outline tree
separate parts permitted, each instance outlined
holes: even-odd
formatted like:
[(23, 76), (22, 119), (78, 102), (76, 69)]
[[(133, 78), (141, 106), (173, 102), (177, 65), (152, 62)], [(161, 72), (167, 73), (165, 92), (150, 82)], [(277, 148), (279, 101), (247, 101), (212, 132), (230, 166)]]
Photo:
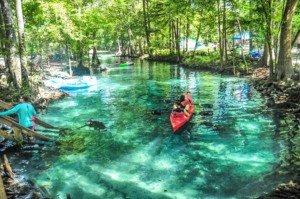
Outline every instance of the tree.
[[(97, 47), (95, 42), (93, 46), (92, 50), (93, 48), (92, 55), (92, 62), (91, 67), (94, 69), (99, 67), (100, 63), (100, 61), (97, 54)], [(96, 30), (95, 32), (94, 30), (93, 35), (94, 41), (96, 38)]]
[[(238, 9), (236, 4), (234, 3), (237, 3), (233, 0), (231, 0), (231, 4), (233, 9), (235, 13), (236, 23), (239, 34), (242, 36), (243, 33), (240, 20), (238, 13)], [(247, 63), (245, 59), (243, 47), (244, 47), (244, 42), (242, 42), (240, 46), (241, 50), (241, 56), (242, 56), (246, 71), (248, 74), (248, 68)], [(234, 72), (235, 74), (235, 71)]]
[(1, 0), (0, 2), (1, 8), (1, 12), (4, 24), (2, 24), (5, 30), (5, 37), (6, 41), (4, 45), (5, 55), (5, 64), (8, 69), (10, 74), (13, 78), (8, 78), (13, 84), (16, 88), (21, 88), (22, 86), (22, 74), (20, 56), (19, 56), (17, 39), (16, 38), (16, 34), (14, 30), (14, 22), (12, 12), (11, 5), (9, 0)]
[(147, 52), (149, 52), (150, 56), (152, 55), (151, 43), (150, 38), (150, 29), (151, 29), (150, 25), (149, 8), (149, 1), (151, 0), (143, 0), (143, 10), (144, 20), (144, 24), (146, 39), (148, 49)]
[(262, 8), (261, 9), (264, 17), (264, 21), (266, 25), (265, 35), (264, 52), (262, 60), (262, 65), (269, 66), (269, 78), (271, 79), (273, 78), (274, 68), (274, 59), (273, 55), (274, 41), (273, 43), (274, 37), (274, 28), (275, 26), (274, 17), (277, 13), (274, 13), (275, 4), (273, 0), (260, 0)]
[(24, 26), (23, 14), (22, 9), (22, 4), (21, 0), (16, 0), (16, 12), (17, 16), (18, 32), (19, 50), (20, 57), (23, 74), (23, 78), (27, 78), (28, 74), (27, 66), (27, 62), (25, 46)]
[(292, 36), (292, 21), (293, 17), (298, 1), (299, 0), (287, 0), (285, 6), (284, 11), (282, 17), (282, 21), (280, 35), (280, 44), (279, 51), (278, 62), (276, 65), (277, 80), (289, 80), (294, 73), (292, 65), (292, 56), (291, 52)]

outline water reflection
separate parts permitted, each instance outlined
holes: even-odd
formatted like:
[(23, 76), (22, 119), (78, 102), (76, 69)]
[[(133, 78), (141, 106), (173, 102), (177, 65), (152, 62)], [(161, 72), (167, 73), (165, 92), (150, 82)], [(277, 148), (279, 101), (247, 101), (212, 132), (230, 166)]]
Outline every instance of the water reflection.
[[(160, 63), (149, 63), (145, 61), (136, 60), (134, 66), (121, 67), (114, 65), (115, 58), (107, 57), (101, 62), (107, 64), (109, 72), (97, 74), (98, 83), (97, 90), (92, 91), (84, 90), (72, 92), (70, 97), (52, 104), (49, 108), (48, 114), (39, 117), (57, 126), (70, 127), (74, 128), (80, 126), (90, 119), (101, 121), (107, 126), (107, 131), (99, 131), (87, 128), (71, 131), (56, 137), (62, 143), (51, 151), (44, 151), (42, 155), (33, 156), (40, 162), (45, 162), (46, 167), (34, 169), (38, 165), (35, 161), (31, 161), (26, 165), (21, 165), (30, 178), (35, 179), (39, 185), (45, 187), (54, 198), (65, 198), (66, 192), (77, 198), (229, 198), (254, 197), (274, 187), (277, 183), (281, 183), (282, 176), (275, 178), (274, 173), (281, 163), (279, 157), (285, 145), (285, 138), (274, 139), (274, 133), (276, 126), (273, 121), (273, 116), (262, 113), (261, 109), (263, 102), (258, 93), (248, 84), (247, 80), (211, 74), (207, 72), (200, 72)], [(189, 90), (196, 104), (195, 113), (190, 125), (185, 132), (174, 136), (169, 120), (169, 109), (179, 95)], [(150, 114), (153, 109), (163, 110), (161, 115)], [(200, 111), (211, 111), (211, 115), (200, 115)], [(211, 104), (211, 107), (204, 107), (203, 104)], [(55, 136), (49, 132), (47, 136)]]

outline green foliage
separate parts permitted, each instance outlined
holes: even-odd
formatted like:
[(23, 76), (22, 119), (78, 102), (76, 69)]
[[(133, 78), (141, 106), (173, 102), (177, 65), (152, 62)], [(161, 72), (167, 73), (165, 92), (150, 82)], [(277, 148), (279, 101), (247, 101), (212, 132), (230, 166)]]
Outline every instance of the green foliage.
[(219, 63), (219, 54), (218, 52), (210, 53), (209, 54), (206, 52), (202, 51), (198, 51), (197, 53), (196, 51), (196, 57), (195, 55), (194, 59), (188, 58), (185, 60), (185, 63), (190, 65), (192, 67), (198, 67), (204, 65), (204, 66), (211, 65), (209, 64), (215, 65)]
[(86, 145), (84, 133), (82, 133), (82, 131), (76, 131), (71, 132), (66, 132), (62, 137), (60, 141), (60, 143), (59, 150), (61, 154), (73, 154), (82, 152), (86, 149)]
[[(178, 31), (181, 38), (186, 36), (187, 27), (189, 27), (189, 38), (196, 38), (198, 30), (200, 30), (200, 36), (199, 41), (203, 43), (218, 43), (218, 18), (223, 24), (223, 14), (226, 14), (226, 26), (227, 41), (231, 44), (233, 35), (238, 34), (237, 27), (237, 16), (241, 25), (242, 31), (250, 31), (256, 36), (251, 39), (258, 46), (264, 46), (265, 38), (269, 18), (273, 22), (272, 33), (275, 37), (278, 32), (281, 18), (282, 7), (285, 3), (281, 1), (273, 1), (272, 7), (268, 6), (269, 1), (263, 1), (256, 0), (250, 1), (246, 0), (238, 1), (225, 1), (225, 7), (223, 1), (195, 0), (186, 0), (182, 1), (168, 0), (155, 0), (147, 1), (146, 6), (143, 8), (143, 1), (135, 0), (113, 0), (109, 1), (99, 0), (86, 0), (88, 1), (78, 0), (73, 1), (67, 0), (52, 0), (46, 1), (38, 0), (34, 1), (30, 0), (23, 0), (23, 12), (26, 23), (26, 32), (25, 39), (27, 48), (31, 53), (29, 54), (42, 53), (44, 57), (56, 54), (60, 48), (66, 57), (66, 44), (68, 43), (71, 53), (79, 60), (89, 61), (87, 51), (95, 45), (99, 48), (106, 49), (118, 49), (118, 42), (120, 42), (125, 49), (129, 46), (129, 41), (135, 41), (135, 51), (140, 45), (144, 50), (148, 48), (146, 44), (144, 9), (149, 21), (151, 50), (155, 51), (158, 57), (162, 50), (175, 52), (175, 45), (174, 26), (178, 27)], [(293, 31), (295, 35), (298, 29), (299, 14), (298, 7), (294, 20), (295, 25)], [(192, 62), (199, 63), (207, 63), (206, 58), (198, 58)], [(133, 33), (130, 37), (128, 34), (129, 30)], [(83, 58), (81, 53), (83, 49)]]
[(59, 148), (59, 152), (63, 155), (73, 154), (80, 153), (86, 153), (87, 156), (92, 157), (97, 157), (98, 161), (103, 164), (108, 163), (112, 160), (116, 159), (132, 150), (135, 146), (129, 142), (125, 142), (114, 140), (109, 133), (105, 131), (91, 130), (73, 130), (71, 131), (65, 131), (65, 133), (61, 135), (60, 143)]
[(177, 61), (177, 56), (174, 54), (169, 54), (169, 52), (165, 51), (156, 51), (154, 55), (151, 58), (151, 59), (160, 61), (165, 62), (171, 62), (176, 63)]
[(295, 39), (293, 38), (297, 35), (296, 34), (300, 28), (300, 6), (297, 6), (294, 17), (293, 18), (293, 30), (292, 28), (293, 32), (293, 36), (292, 39)]

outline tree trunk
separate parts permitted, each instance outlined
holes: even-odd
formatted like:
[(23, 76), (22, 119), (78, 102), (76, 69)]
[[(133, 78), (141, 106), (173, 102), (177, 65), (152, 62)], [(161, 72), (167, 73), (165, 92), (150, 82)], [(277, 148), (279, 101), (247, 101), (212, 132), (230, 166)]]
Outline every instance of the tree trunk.
[(100, 61), (97, 55), (97, 50), (95, 44), (93, 47), (92, 61), (92, 65), (91, 63), (92, 68), (98, 68), (100, 64)]
[(265, 21), (267, 25), (266, 32), (265, 36), (266, 38), (264, 49), (264, 54), (262, 60), (262, 64), (268, 66), (269, 66), (269, 79), (273, 79), (274, 74), (273, 76), (274, 70), (273, 72), (274, 67), (273, 50), (273, 33), (272, 35), (273, 29), (273, 23), (272, 19), (274, 7), (273, 9), (273, 0), (265, 1), (261, 0), (261, 5), (263, 6), (263, 10)]
[(176, 25), (173, 25), (174, 33), (175, 33), (175, 37), (176, 51), (177, 63), (179, 63), (181, 58), (180, 57), (180, 37), (179, 24), (179, 20), (177, 17), (176, 21)]
[[(187, 20), (186, 23), (186, 56), (189, 56), (190, 52), (189, 40), (190, 34), (190, 28), (191, 24), (190, 24), (191, 22), (193, 13), (192, 10), (187, 10), (186, 19)], [(188, 0), (188, 6), (191, 7), (192, 5), (192, 4), (191, 0)]]
[(18, 31), (19, 47), (19, 51), (21, 63), (22, 69), (22, 75), (23, 79), (28, 79), (28, 70), (26, 52), (25, 44), (24, 27), (24, 23), (22, 9), (22, 4), (21, 0), (16, 0), (16, 10), (18, 27)]
[(190, 52), (189, 47), (189, 39), (190, 29), (189, 31), (190, 27), (189, 20), (189, 16), (187, 16), (186, 32), (186, 56), (188, 56)]
[(117, 43), (118, 41), (118, 50), (117, 55), (120, 56), (122, 55), (122, 52), (120, 39), (118, 39)]
[(148, 0), (143, 0), (143, 9), (144, 23), (146, 39), (148, 50), (147, 50), (150, 55), (151, 56), (152, 56), (152, 52), (150, 40), (150, 20), (148, 12), (149, 11), (148, 6)]
[[(242, 32), (243, 34), (242, 30), (241, 25), (237, 11), (237, 9), (234, 5), (234, 4), (233, 0), (232, 1), (231, 0), (232, 4), (236, 17), (235, 15), (237, 24), (239, 31), (239, 32), (242, 38)], [(245, 59), (243, 46), (244, 46), (244, 42), (241, 42), (241, 54), (245, 67), (246, 73), (248, 73), (248, 67), (247, 63)]]
[(194, 50), (192, 55), (192, 59), (194, 59), (197, 46), (198, 41), (200, 37), (201, 26), (201, 22), (203, 11), (202, 9), (200, 12), (200, 17), (199, 22), (200, 22), (197, 28), (197, 33), (195, 45)]
[[(252, 50), (254, 48), (253, 45), (253, 38), (252, 40), (253, 36), (254, 31), (253, 33), (253, 26), (251, 22), (250, 25), (249, 30), (250, 28), (249, 35), (249, 50)], [(252, 22), (253, 18), (253, 15), (254, 11), (251, 7), (253, 7), (250, 5), (254, 2), (250, 1), (248, 2), (249, 6), (250, 9), (249, 10), (249, 18)]]
[[(270, 55), (268, 43), (267, 41), (264, 43), (264, 50), (262, 58), (260, 61), (261, 61), (261, 65), (263, 66), (270, 67)], [(267, 38), (265, 39), (267, 40)]]
[(60, 65), (62, 68), (63, 64), (63, 51), (62, 46), (60, 43), (58, 47), (59, 47), (59, 57)]
[[(0, 27), (4, 27), (4, 23), (2, 15), (1, 3), (0, 5)], [(0, 41), (0, 48), (1, 52), (4, 52), (5, 50), (5, 41), (4, 43), (2, 39)], [(6, 38), (5, 37), (5, 30), (2, 28), (0, 28), (0, 38)], [(6, 56), (4, 54), (4, 60), (6, 60)]]
[(83, 56), (84, 52), (83, 54), (83, 48), (82, 41), (81, 40), (77, 41), (79, 42), (79, 50), (78, 61), (78, 65), (79, 67), (83, 67)]
[(139, 54), (142, 55), (144, 54), (143, 49), (142, 40), (144, 39), (140, 38), (139, 38), (138, 42), (139, 40)]
[(286, 3), (284, 12), (282, 18), (282, 22), (280, 36), (280, 44), (279, 51), (278, 62), (276, 65), (277, 80), (289, 80), (294, 73), (292, 65), (292, 58), (291, 49), (292, 37), (291, 32), (292, 34), (292, 21), (295, 10), (297, 6), (298, 0), (287, 0)]
[[(201, 26), (201, 22), (200, 22), (198, 26), (197, 31), (196, 41), (193, 53), (192, 54), (192, 59), (194, 59), (197, 46), (198, 41), (200, 36)], [(202, 20), (198, 20), (200, 21)]]
[[(91, 67), (94, 68), (98, 68), (100, 64), (100, 61), (97, 55), (97, 52), (96, 43), (94, 42), (93, 48), (92, 61)], [(93, 32), (93, 40), (95, 41), (96, 39), (96, 32)]]
[(126, 47), (125, 42), (126, 42), (124, 38), (124, 35), (121, 35), (120, 42), (121, 51), (121, 55), (122, 57), (126, 56)]
[(220, 51), (220, 66), (222, 70), (223, 68), (223, 54), (224, 54), (222, 39), (223, 41), (222, 36), (221, 25), (221, 21), (220, 17), (221, 19), (220, 4), (220, 0), (218, 0), (217, 3), (218, 19), (218, 39), (220, 47), (219, 49)]
[(67, 53), (66, 51), (68, 58), (69, 72), (70, 77), (74, 76), (73, 75), (73, 73), (71, 61), (71, 51), (68, 39), (66, 41), (66, 49)]
[[(223, 0), (223, 50), (225, 57), (225, 65), (228, 61), (228, 56), (227, 41), (227, 23), (226, 8), (226, 0)], [(221, 46), (220, 47), (221, 49)]]
[(135, 46), (135, 42), (133, 34), (130, 28), (128, 29), (129, 43), (129, 56), (134, 57), (136, 56)]
[[(50, 67), (51, 66), (50, 62), (51, 50), (50, 45), (50, 41), (47, 41), (46, 46), (46, 48), (47, 52), (46, 50), (47, 58), (47, 67)], [(43, 64), (41, 68), (42, 69), (42, 73), (44, 76), (44, 69)]]
[(5, 52), (7, 55), (7, 59), (5, 64), (7, 68), (9, 68), (10, 75), (12, 76), (12, 81), (15, 87), (17, 88), (21, 88), (22, 86), (22, 76), (21, 63), (20, 58), (18, 52), (16, 34), (14, 31), (14, 25), (12, 12), (10, 2), (9, 0), (1, 0), (0, 3), (1, 5), (2, 15), (5, 26), (4, 26), (6, 34), (5, 37), (6, 41), (7, 41), (5, 45)]
[(173, 29), (173, 22), (170, 18), (169, 16), (169, 41), (170, 55), (173, 55), (174, 53), (173, 36), (174, 38)]
[(292, 45), (292, 48), (294, 46), (297, 40), (300, 33), (300, 29), (299, 29), (294, 37), (294, 38), (291, 45)]

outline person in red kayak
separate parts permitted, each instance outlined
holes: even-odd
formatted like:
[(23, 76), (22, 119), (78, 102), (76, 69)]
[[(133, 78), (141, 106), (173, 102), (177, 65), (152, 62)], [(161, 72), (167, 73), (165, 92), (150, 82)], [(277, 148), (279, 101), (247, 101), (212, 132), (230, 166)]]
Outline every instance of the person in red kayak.
[(179, 100), (177, 100), (173, 106), (173, 111), (178, 112), (182, 112), (183, 110), (183, 106), (182, 108), (181, 101)]
[(173, 109), (174, 111), (179, 112), (183, 111), (185, 115), (189, 117), (190, 115), (189, 111), (191, 103), (192, 105), (193, 103), (193, 102), (191, 98), (190, 99), (189, 95), (181, 95), (180, 98), (180, 100), (175, 103)]
[(190, 115), (189, 111), (190, 107), (190, 102), (187, 98), (186, 95), (181, 95), (180, 98), (180, 104), (183, 109), (184, 109), (183, 111), (185, 115), (189, 117)]

